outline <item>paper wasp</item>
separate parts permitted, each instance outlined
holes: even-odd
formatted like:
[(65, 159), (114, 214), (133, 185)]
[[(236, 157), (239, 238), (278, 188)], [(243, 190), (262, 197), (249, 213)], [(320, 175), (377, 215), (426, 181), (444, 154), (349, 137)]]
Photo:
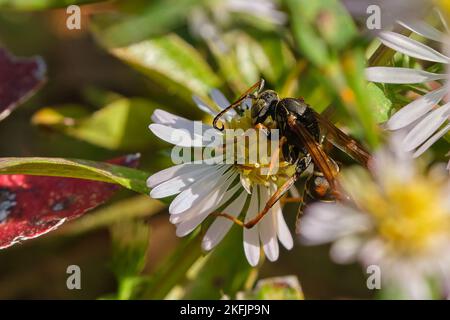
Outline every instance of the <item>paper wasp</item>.
[(369, 152), (359, 143), (350, 137), (325, 118), (313, 110), (303, 99), (293, 98), (281, 98), (274, 90), (264, 90), (264, 80), (262, 79), (251, 87), (233, 103), (218, 114), (214, 119), (213, 124), (214, 128), (222, 131), (224, 127), (218, 127), (217, 123), (224, 114), (232, 109), (238, 109), (245, 99), (252, 99), (251, 111), (252, 123), (255, 127), (262, 128), (266, 118), (271, 117), (280, 133), (280, 144), (281, 152), (285, 160), (294, 165), (296, 169), (294, 175), (287, 180), (272, 196), (267, 202), (263, 210), (253, 219), (245, 223), (225, 213), (220, 213), (216, 215), (225, 217), (246, 228), (251, 228), (258, 223), (277, 201), (289, 190), (312, 162), (314, 166), (314, 174), (307, 179), (301, 210), (309, 201), (316, 200), (330, 201), (339, 197), (336, 177), (340, 168), (336, 162), (323, 150), (322, 145), (325, 139), (363, 165), (367, 166), (370, 156)]

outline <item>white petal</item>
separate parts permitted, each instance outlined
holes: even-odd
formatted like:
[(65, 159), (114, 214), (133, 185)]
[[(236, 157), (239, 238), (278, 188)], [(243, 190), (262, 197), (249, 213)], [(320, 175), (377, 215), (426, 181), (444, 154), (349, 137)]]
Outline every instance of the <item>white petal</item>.
[(440, 130), (424, 143), (421, 147), (417, 149), (413, 155), (413, 157), (417, 157), (419, 156), (435, 143), (438, 140), (446, 134), (450, 129), (450, 123)]
[[(260, 239), (263, 246), (264, 251), (267, 257), (270, 261), (274, 261), (278, 259), (279, 253), (279, 248), (277, 238), (277, 221), (276, 216), (271, 209), (262, 219), (259, 223), (260, 224), (259, 229)], [(259, 213), (263, 210), (269, 198), (269, 189), (264, 187), (260, 187), (260, 200)]]
[[(233, 222), (228, 219), (222, 217), (218, 217), (212, 224), (209, 228), (204, 237), (202, 241), (202, 248), (207, 251), (211, 250), (213, 248), (221, 241), (232, 226)], [(246, 201), (248, 196), (246, 192), (242, 190), (240, 195), (229, 205), (223, 210), (223, 212), (236, 217), (240, 214)]]
[(203, 199), (204, 197), (217, 187), (221, 185), (233, 174), (233, 170), (229, 170), (227, 173), (223, 173), (231, 166), (224, 165), (217, 170), (209, 174), (204, 176), (193, 184), (192, 184), (190, 188), (180, 193), (171, 203), (169, 207), (169, 212), (172, 214), (178, 214), (187, 210)]
[(223, 199), (226, 194), (226, 191), (229, 187), (232, 181), (229, 181), (218, 187), (206, 196), (197, 206), (192, 208), (192, 211), (185, 212), (188, 214), (198, 211), (191, 219), (184, 220), (177, 225), (176, 234), (177, 236), (182, 237), (188, 234), (194, 230), (197, 226), (201, 224), (208, 215), (224, 203)]
[(437, 90), (433, 91), (410, 103), (402, 108), (398, 111), (391, 117), (387, 123), (387, 128), (391, 130), (396, 130), (404, 127), (410, 124), (424, 115), (430, 111), (432, 107), (438, 104), (446, 93), (448, 88), (444, 87)]
[[(234, 185), (234, 186), (230, 188), (228, 183), (222, 186), (220, 190), (224, 191), (219, 193), (214, 202), (210, 201), (209, 196), (201, 201), (195, 206), (192, 207), (188, 210), (179, 214), (170, 214), (170, 222), (176, 224), (190, 220), (195, 218), (201, 214), (206, 211), (211, 212), (221, 207), (235, 195), (242, 187), (238, 184)], [(209, 202), (208, 206), (204, 205)], [(217, 194), (216, 191), (212, 193)]]
[(189, 121), (189, 120), (170, 113), (164, 110), (158, 109), (156, 109), (153, 113), (151, 117), (152, 121), (155, 123), (167, 125), (172, 125), (177, 123), (178, 122), (185, 122)]
[(442, 42), (444, 39), (444, 34), (435, 28), (422, 21), (418, 20), (414, 20), (412, 21), (408, 21), (404, 22), (400, 21), (398, 23), (404, 27), (415, 33), (424, 37), (435, 41)]
[(180, 175), (190, 172), (195, 168), (195, 165), (191, 164), (181, 164), (179, 165), (173, 166), (158, 172), (149, 177), (147, 181), (147, 186), (151, 188), (153, 188), (157, 185), (174, 177)]
[(217, 171), (218, 166), (212, 165), (196, 165), (190, 171), (179, 175), (156, 186), (150, 191), (150, 196), (155, 199), (162, 198), (174, 195), (179, 193), (195, 182), (199, 179), (213, 172)]
[[(229, 106), (231, 104), (227, 98), (222, 94), (222, 92), (216, 89), (212, 89), (214, 90), (211, 90), (210, 95), (213, 100), (218, 106), (222, 110)], [(236, 115), (236, 114), (235, 110), (231, 109), (223, 116), (228, 121), (232, 119), (232, 117)]]
[(206, 103), (199, 97), (197, 96), (193, 96), (193, 100), (199, 109), (208, 114), (209, 114), (214, 117), (217, 115), (217, 112)]
[[(244, 250), (246, 257), (248, 261), (251, 266), (255, 266), (258, 264), (260, 256), (259, 231), (259, 224), (250, 229), (244, 228), (243, 232), (244, 234)], [(248, 210), (246, 216), (245, 220), (246, 222), (252, 219), (258, 212), (259, 207), (258, 202), (258, 186), (256, 186), (252, 194)]]
[(439, 11), (439, 8), (434, 8), (435, 14), (436, 12), (438, 16), (440, 21), (444, 27), (447, 32), (447, 34), (450, 30), (447, 23), (446, 19), (443, 15), (440, 9)]
[[(161, 109), (156, 109), (153, 113), (151, 117), (152, 121), (157, 124), (161, 124), (167, 126), (175, 128), (188, 128), (192, 127), (192, 125), (193, 121), (177, 115), (168, 112)], [(212, 128), (211, 126), (204, 124), (203, 125), (207, 128)]]
[(330, 250), (330, 256), (334, 262), (344, 264), (353, 262), (357, 259), (359, 250), (361, 247), (362, 243), (360, 238), (349, 236), (350, 237), (345, 237), (338, 240), (334, 242)]
[(321, 244), (336, 240), (344, 236), (356, 233), (363, 232), (371, 227), (371, 224), (368, 216), (358, 212), (351, 208), (335, 203), (314, 203), (307, 208), (300, 225), (300, 234), (302, 237), (302, 242), (306, 244)]
[(445, 74), (437, 74), (424, 71), (416, 69), (405, 68), (389, 67), (370, 67), (365, 70), (366, 77), (368, 81), (384, 83), (401, 84), (409, 84), (426, 82), (434, 80), (438, 80), (447, 78)]
[(227, 107), (231, 104), (227, 98), (222, 94), (222, 92), (216, 89), (212, 89), (214, 90), (211, 90), (210, 95), (211, 97), (214, 101), (221, 109), (225, 109)]
[(382, 43), (388, 47), (406, 55), (416, 58), (428, 61), (443, 63), (447, 64), (449, 62), (449, 58), (435, 50), (421, 43), (403, 35), (396, 33), (388, 31), (380, 32), (379, 37)]
[(418, 123), (408, 134), (404, 140), (404, 151), (411, 151), (419, 146), (426, 140), (448, 119), (450, 110), (450, 103), (448, 103), (436, 109), (431, 112)]
[[(186, 124), (177, 128), (156, 123), (150, 125), (149, 128), (156, 136), (165, 141), (181, 147), (199, 147), (206, 146), (215, 141), (220, 141), (219, 139), (223, 136), (221, 132), (210, 127), (204, 125), (197, 121), (191, 121)], [(205, 134), (207, 130), (208, 134)]]
[(273, 209), (275, 216), (276, 214), (277, 220), (277, 224), (278, 228), (277, 233), (279, 241), (280, 241), (285, 248), (289, 250), (292, 249), (293, 245), (293, 240), (292, 235), (285, 221), (279, 202), (278, 202), (274, 205)]

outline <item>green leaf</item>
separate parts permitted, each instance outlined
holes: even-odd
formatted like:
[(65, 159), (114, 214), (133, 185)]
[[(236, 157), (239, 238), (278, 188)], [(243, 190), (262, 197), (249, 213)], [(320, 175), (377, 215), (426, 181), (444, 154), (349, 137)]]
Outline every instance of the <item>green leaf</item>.
[(377, 85), (373, 83), (369, 83), (367, 86), (368, 94), (371, 98), (370, 100), (372, 105), (372, 110), (375, 110), (374, 117), (376, 122), (381, 123), (387, 121), (389, 118), (390, 112), (392, 108), (392, 101), (387, 98), (382, 89), (380, 89)]
[(144, 41), (125, 47), (112, 49), (112, 53), (119, 58), (130, 64), (138, 70), (142, 72), (150, 78), (167, 87), (168, 90), (190, 101), (193, 93), (202, 96), (206, 96), (211, 89), (219, 86), (220, 81), (197, 50), (174, 33), (166, 36)]
[(147, 173), (139, 170), (105, 163), (86, 160), (71, 159), (53, 158), (27, 157), (29, 158), (0, 158), (0, 174), (23, 174), (28, 175), (53, 176), (75, 178), (106, 182), (120, 185), (126, 188), (146, 195), (149, 191), (146, 185)]
[(40, 10), (52, 8), (62, 7), (66, 7), (70, 5), (80, 5), (92, 3), (106, 1), (104, 0), (0, 0), (0, 9), (7, 9), (30, 10)]
[(102, 147), (114, 150), (130, 150), (143, 149), (152, 144), (153, 140), (149, 132), (148, 127), (152, 113), (157, 106), (149, 101), (139, 98), (135, 98), (127, 99), (117, 99), (98, 111), (87, 117), (85, 111), (78, 106), (65, 106), (53, 108), (43, 108), (34, 115), (32, 120), (34, 124), (49, 126), (68, 135), (93, 144)]
[[(111, 14), (103, 14), (94, 16), (92, 27), (98, 39), (108, 47), (113, 47), (124, 46), (141, 41), (148, 38), (164, 34), (185, 23), (187, 17), (189, 13), (194, 7), (206, 1), (207, 0), (153, 0), (144, 5), (140, 4), (135, 5), (136, 10), (122, 14), (116, 12)], [(127, 4), (120, 4), (123, 6)]]

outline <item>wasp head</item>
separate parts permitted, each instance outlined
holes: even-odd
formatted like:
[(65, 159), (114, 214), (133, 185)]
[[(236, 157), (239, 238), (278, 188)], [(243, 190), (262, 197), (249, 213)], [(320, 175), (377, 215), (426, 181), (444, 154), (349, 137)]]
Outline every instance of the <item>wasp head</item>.
[(258, 95), (255, 102), (253, 104), (251, 110), (252, 123), (255, 125), (259, 123), (263, 123), (267, 118), (270, 114), (273, 117), (276, 105), (279, 101), (279, 96), (275, 91), (271, 90), (265, 90)]

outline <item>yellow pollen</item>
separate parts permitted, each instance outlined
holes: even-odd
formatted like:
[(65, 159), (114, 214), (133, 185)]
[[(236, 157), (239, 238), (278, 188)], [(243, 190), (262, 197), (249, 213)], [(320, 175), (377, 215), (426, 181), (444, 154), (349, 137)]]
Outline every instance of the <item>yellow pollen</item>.
[(406, 255), (413, 254), (417, 254), (421, 251), (430, 248), (433, 244), (433, 240), (440, 236), (450, 232), (450, 214), (441, 201), (440, 197), (441, 191), (438, 184), (434, 184), (422, 177), (418, 177), (408, 183), (394, 182), (387, 185), (383, 192), (373, 194), (367, 197), (364, 205), (366, 210), (373, 215), (379, 234), (389, 245), (395, 251)]
[[(268, 186), (269, 182), (273, 182), (280, 186), (285, 182), (287, 178), (293, 175), (295, 171), (295, 167), (283, 159), (281, 150), (272, 150), (271, 141), (265, 138), (265, 133), (261, 134), (257, 134), (253, 137), (255, 140), (245, 137), (244, 132), (249, 129), (254, 129), (258, 133), (262, 133), (259, 128), (255, 128), (252, 123), (250, 110), (246, 110), (242, 116), (237, 116), (227, 123), (227, 129), (242, 130), (242, 139), (234, 137), (234, 151), (240, 155), (240, 160), (236, 165), (240, 170), (243, 177), (253, 185), (257, 184), (261, 185)], [(275, 170), (269, 170), (273, 151), (278, 153), (278, 159)], [(274, 121), (269, 117), (262, 125), (269, 130), (274, 128)]]

